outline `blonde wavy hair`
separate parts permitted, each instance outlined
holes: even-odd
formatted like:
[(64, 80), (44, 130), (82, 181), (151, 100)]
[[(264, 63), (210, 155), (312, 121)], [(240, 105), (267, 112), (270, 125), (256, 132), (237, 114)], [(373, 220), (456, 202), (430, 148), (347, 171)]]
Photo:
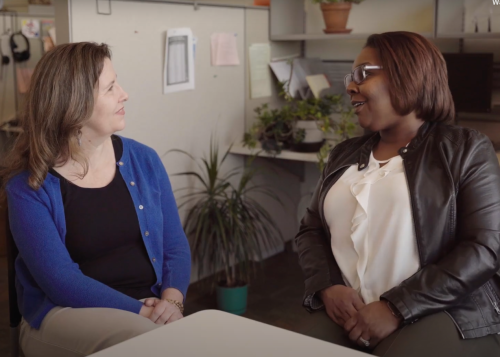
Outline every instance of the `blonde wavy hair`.
[(111, 59), (111, 52), (107, 45), (88, 42), (61, 44), (45, 54), (38, 63), (32, 76), (26, 102), (20, 117), (20, 125), (23, 130), (15, 142), (12, 149), (6, 157), (0, 170), (1, 189), (3, 197), (5, 186), (9, 180), (17, 174), (27, 170), (29, 174), (28, 185), (37, 191), (42, 185), (50, 168), (64, 165), (70, 158), (82, 165), (83, 169), (82, 179), (88, 172), (88, 162), (82, 153), (78, 144), (78, 136), (82, 127), (92, 114), (98, 86), (98, 82), (106, 58)]

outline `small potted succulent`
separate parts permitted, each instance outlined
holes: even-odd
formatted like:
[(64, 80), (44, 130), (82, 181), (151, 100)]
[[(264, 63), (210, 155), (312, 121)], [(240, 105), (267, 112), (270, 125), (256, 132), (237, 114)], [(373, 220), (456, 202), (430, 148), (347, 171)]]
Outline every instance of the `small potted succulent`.
[(353, 3), (358, 4), (364, 0), (312, 0), (313, 3), (320, 4), (323, 15), (326, 28), (324, 31), (326, 33), (350, 33), (353, 29), (347, 29), (346, 26), (351, 8)]

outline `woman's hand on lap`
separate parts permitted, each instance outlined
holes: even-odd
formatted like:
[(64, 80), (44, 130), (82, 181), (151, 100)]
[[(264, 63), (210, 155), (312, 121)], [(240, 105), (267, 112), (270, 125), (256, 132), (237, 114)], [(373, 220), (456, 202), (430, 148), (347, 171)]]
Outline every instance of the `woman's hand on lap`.
[(369, 304), (359, 310), (357, 314), (346, 321), (344, 328), (352, 341), (360, 345), (364, 345), (360, 339), (360, 337), (370, 342), (370, 348), (374, 348), (379, 342), (397, 330), (401, 322), (401, 320), (394, 316), (385, 303), (380, 301), (376, 301)]
[(357, 314), (358, 310), (362, 309), (365, 305), (358, 293), (352, 288), (342, 285), (334, 285), (321, 291), (320, 295), (328, 315), (334, 322), (341, 326), (342, 326), (351, 318)]
[(178, 320), (184, 317), (177, 306), (165, 300), (161, 300), (156, 298), (150, 298), (145, 300), (144, 306), (152, 309), (152, 313), (147, 317), (152, 321), (157, 324), (167, 324)]

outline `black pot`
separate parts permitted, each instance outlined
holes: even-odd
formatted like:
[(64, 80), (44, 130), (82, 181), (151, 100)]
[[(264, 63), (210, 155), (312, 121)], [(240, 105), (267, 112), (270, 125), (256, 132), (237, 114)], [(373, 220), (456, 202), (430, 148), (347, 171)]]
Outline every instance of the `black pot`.
[(260, 141), (262, 147), (266, 152), (271, 151), (278, 152), (278, 153), (282, 150), (291, 148), (290, 147), (290, 143), (287, 141), (283, 142), (277, 141), (274, 139), (270, 139), (262, 138)]
[(292, 151), (300, 152), (309, 153), (319, 152), (321, 148), (324, 145), (325, 141), (324, 139), (323, 141), (314, 143), (292, 143), (290, 147)]
[(292, 138), (293, 134), (293, 129), (291, 125), (285, 122), (276, 122), (267, 126), (264, 131), (263, 136), (264, 139), (273, 140), (280, 142), (287, 142)]

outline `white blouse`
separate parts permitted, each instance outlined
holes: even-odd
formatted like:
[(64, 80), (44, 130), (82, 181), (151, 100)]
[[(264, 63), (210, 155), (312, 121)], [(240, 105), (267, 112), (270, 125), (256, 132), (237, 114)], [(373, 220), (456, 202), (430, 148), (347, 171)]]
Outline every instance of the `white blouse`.
[(335, 258), (341, 270), (345, 284), (357, 290), (366, 304), (379, 300), (380, 295), (394, 287), (418, 271), (420, 265), (414, 230), (409, 193), (401, 156), (392, 157), (385, 166), (380, 167), (381, 162), (376, 160), (372, 153), (367, 167), (359, 172), (357, 165), (352, 165), (332, 187), (327, 194), (324, 204), (324, 213), (331, 235), (331, 247)]

